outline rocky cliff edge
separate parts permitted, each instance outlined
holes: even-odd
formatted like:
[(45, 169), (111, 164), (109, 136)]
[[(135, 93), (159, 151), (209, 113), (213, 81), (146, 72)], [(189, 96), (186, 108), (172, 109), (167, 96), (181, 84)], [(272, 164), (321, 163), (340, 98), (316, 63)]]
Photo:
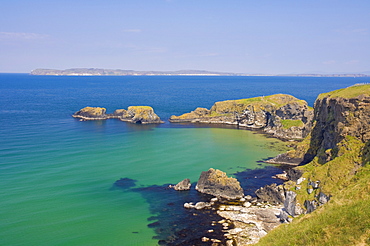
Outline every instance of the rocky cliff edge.
[(279, 138), (286, 139), (301, 139), (307, 136), (311, 129), (312, 125), (313, 111), (304, 100), (300, 100), (292, 96), (283, 94), (278, 94), (274, 95), (258, 97), (246, 99), (221, 101), (214, 104), (210, 110), (203, 108), (198, 108), (191, 112), (178, 116), (171, 116), (169, 121), (173, 123), (181, 123), (185, 122), (198, 123), (206, 123), (227, 124), (236, 125), (242, 127), (257, 129), (261, 129), (265, 132)]

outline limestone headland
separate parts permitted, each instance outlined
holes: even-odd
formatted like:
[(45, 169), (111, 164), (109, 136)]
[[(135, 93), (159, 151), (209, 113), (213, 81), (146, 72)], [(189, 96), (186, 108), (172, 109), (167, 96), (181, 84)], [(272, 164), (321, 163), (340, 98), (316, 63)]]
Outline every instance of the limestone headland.
[(305, 138), (312, 128), (312, 121), (314, 113), (313, 108), (309, 107), (306, 101), (298, 99), (290, 95), (282, 94), (275, 94), (277, 95), (264, 96), (245, 99), (221, 101), (214, 104), (211, 109), (201, 108), (197, 108), (193, 111), (179, 116), (171, 116), (169, 121), (173, 123), (180, 123), (191, 122), (189, 123), (225, 124), (236, 125), (240, 127), (255, 129), (260, 129), (267, 133), (279, 138), (286, 139), (301, 139)]
[(87, 120), (104, 120), (114, 118), (123, 121), (131, 123), (142, 124), (155, 124), (164, 123), (160, 118), (154, 111), (152, 107), (148, 106), (130, 106), (127, 110), (123, 109), (119, 109), (115, 110), (112, 114), (106, 114), (106, 108), (98, 107), (86, 107), (81, 109), (73, 114), (72, 117), (79, 118), (84, 121)]

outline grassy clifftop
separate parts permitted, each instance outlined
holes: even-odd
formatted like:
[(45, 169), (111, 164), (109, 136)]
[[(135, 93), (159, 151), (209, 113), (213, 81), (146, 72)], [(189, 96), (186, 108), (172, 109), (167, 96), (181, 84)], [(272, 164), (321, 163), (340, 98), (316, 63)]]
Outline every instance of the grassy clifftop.
[(296, 103), (297, 105), (302, 106), (307, 105), (306, 101), (298, 99), (290, 95), (282, 94), (274, 94), (276, 95), (263, 96), (251, 98), (234, 100), (229, 100), (217, 102), (213, 105), (210, 111), (216, 115), (223, 114), (230, 112), (235, 112), (242, 113), (245, 109), (253, 107), (253, 110), (258, 111), (265, 110), (263, 111), (271, 112), (272, 110), (280, 108), (288, 104)]
[(352, 98), (357, 97), (361, 95), (368, 96), (370, 96), (370, 84), (363, 84), (365, 85), (360, 84), (359, 85), (355, 85), (350, 87), (341, 89), (326, 93), (323, 93), (318, 96), (319, 99), (321, 99), (325, 97), (335, 98), (339, 97), (344, 98)]

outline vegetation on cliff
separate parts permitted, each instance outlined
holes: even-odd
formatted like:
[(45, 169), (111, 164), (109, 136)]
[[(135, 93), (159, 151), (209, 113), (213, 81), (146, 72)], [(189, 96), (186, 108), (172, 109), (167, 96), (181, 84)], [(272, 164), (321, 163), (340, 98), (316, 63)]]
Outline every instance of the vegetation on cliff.
[[(285, 185), (285, 189), (297, 192), (297, 200), (301, 205), (306, 201), (317, 201), (320, 194), (324, 193), (330, 197), (330, 201), (324, 205), (318, 205), (316, 210), (309, 214), (299, 216), (290, 224), (282, 225), (271, 232), (258, 243), (258, 245), (366, 245), (370, 244), (370, 139), (369, 131), (370, 91), (370, 85), (358, 85), (327, 93), (321, 94), (315, 103), (315, 123), (311, 134), (289, 154), (293, 157), (304, 155), (308, 164), (294, 168), (303, 171), (303, 181), (299, 184), (289, 180)], [(312, 186), (312, 181), (321, 183), (318, 188)]]

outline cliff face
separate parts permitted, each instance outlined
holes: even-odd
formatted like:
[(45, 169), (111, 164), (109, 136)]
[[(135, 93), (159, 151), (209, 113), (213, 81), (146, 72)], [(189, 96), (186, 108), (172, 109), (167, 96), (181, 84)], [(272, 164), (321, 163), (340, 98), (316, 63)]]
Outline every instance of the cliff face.
[(84, 120), (103, 120), (112, 118), (116, 118), (127, 122), (141, 124), (152, 124), (163, 123), (159, 117), (159, 116), (155, 114), (153, 108), (149, 106), (130, 106), (127, 110), (123, 109), (119, 109), (115, 110), (113, 114), (106, 114), (106, 109), (98, 107), (86, 107), (78, 111), (71, 116), (77, 118)]
[(266, 132), (280, 138), (289, 139), (301, 139), (307, 136), (310, 131), (312, 126), (313, 110), (308, 106), (306, 102), (289, 95), (278, 94), (275, 95), (245, 99), (216, 102), (210, 110), (203, 108), (199, 108), (189, 113), (184, 114), (180, 116), (170, 116), (170, 122), (177, 123), (185, 122), (200, 123), (207, 123), (230, 124), (248, 128), (261, 129)]
[(316, 155), (319, 159), (319, 163), (323, 164), (333, 159), (340, 154), (338, 144), (347, 136), (349, 136), (359, 140), (364, 143), (368, 142), (370, 139), (370, 92), (368, 95), (366, 90), (370, 90), (370, 85), (364, 85), (362, 86), (355, 86), (324, 94), (319, 95), (319, 96), (315, 103), (315, 117), (314, 115), (315, 125), (311, 134), (311, 141), (309, 149), (305, 156), (305, 162), (310, 162)]
[(316, 207), (320, 206), (320, 196), (323, 200), (323, 194), (338, 196), (351, 184), (355, 185), (358, 180), (365, 179), (370, 174), (365, 174), (370, 161), (370, 85), (359, 85), (319, 95), (315, 103), (314, 113), (314, 126), (308, 137), (298, 145), (296, 149), (287, 153), (277, 156), (273, 162), (288, 162), (295, 159), (307, 164), (292, 169), (303, 174), (303, 179), (299, 182), (295, 179), (290, 178), (289, 182), (284, 185), (286, 190), (293, 189), (297, 193), (301, 204), (305, 204), (306, 211), (313, 211)]

